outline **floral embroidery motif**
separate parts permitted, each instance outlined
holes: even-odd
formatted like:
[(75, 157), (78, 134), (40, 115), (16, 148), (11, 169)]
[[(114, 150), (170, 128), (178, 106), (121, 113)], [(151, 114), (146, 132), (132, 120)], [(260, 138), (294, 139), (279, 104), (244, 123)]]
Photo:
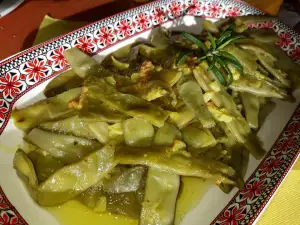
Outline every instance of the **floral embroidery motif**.
[(2, 77), (0, 77), (0, 92), (2, 92), (2, 96), (8, 101), (12, 101), (15, 97), (15, 96), (19, 94), (23, 91), (25, 86), (24, 82), (20, 80), (20, 75), (18, 71), (16, 69), (15, 71), (11, 71), (7, 73)]
[(111, 26), (105, 26), (107, 27), (102, 27), (98, 30), (95, 33), (95, 37), (97, 40), (97, 41), (99, 48), (103, 48), (108, 46), (114, 43), (117, 39), (114, 33), (114, 28)]
[(97, 47), (95, 43), (94, 42), (93, 36), (89, 35), (86, 35), (76, 40), (73, 44), (74, 47), (78, 48), (87, 54), (91, 54), (95, 52), (97, 49)]

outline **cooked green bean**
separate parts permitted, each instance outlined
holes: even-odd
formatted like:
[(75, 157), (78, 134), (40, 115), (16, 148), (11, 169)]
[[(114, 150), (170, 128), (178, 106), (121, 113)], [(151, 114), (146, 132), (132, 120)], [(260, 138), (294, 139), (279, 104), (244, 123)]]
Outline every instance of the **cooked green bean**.
[(151, 60), (155, 62), (159, 62), (161, 60), (165, 57), (166, 57), (166, 51), (165, 51), (161, 49), (152, 47), (143, 44), (139, 46), (139, 53), (146, 58)]
[(166, 83), (172, 87), (172, 86), (176, 84), (181, 77), (182, 76), (182, 72), (179, 72), (175, 70), (169, 69), (163, 69), (161, 70), (153, 73), (150, 75), (154, 78), (152, 79), (158, 79)]
[(215, 139), (209, 129), (200, 129), (197, 127), (193, 126), (193, 124), (190, 125), (186, 127), (181, 130), (183, 139), (185, 143), (189, 146), (197, 149), (198, 148), (202, 148), (215, 146), (217, 143)]
[(163, 126), (164, 122), (170, 114), (159, 107), (133, 95), (123, 94), (108, 86), (104, 80), (99, 80), (97, 85), (86, 87), (86, 91), (89, 96), (92, 96), (100, 101), (117, 110), (129, 116), (137, 117), (139, 118), (143, 118), (148, 121), (154, 125), (159, 127)]
[(151, 123), (150, 123), (143, 119), (139, 118), (132, 118), (125, 121), (124, 122), (123, 128), (124, 136), (125, 141), (128, 146), (139, 147), (144, 147), (152, 145), (152, 143), (154, 136), (154, 129)]
[(60, 119), (75, 115), (78, 113), (77, 111), (68, 107), (70, 101), (75, 99), (79, 97), (80, 93), (80, 88), (75, 88), (53, 97), (46, 100), (42, 100), (36, 103), (25, 108), (19, 109), (15, 108), (12, 113), (12, 119), (14, 120), (14, 124), (19, 128), (25, 131), (27, 131), (40, 124), (41, 123), (55, 120), (56, 119)]
[(137, 191), (140, 187), (143, 179), (146, 172), (146, 167), (142, 166), (134, 166), (130, 168), (125, 168), (114, 173), (112, 173), (111, 177), (107, 179), (104, 179), (103, 184), (103, 191), (110, 193), (116, 194), (129, 192), (133, 192)]
[(31, 160), (34, 165), (35, 171), (38, 178), (39, 183), (40, 183), (46, 180), (55, 172), (65, 166), (65, 163), (60, 160), (56, 158), (55, 158), (49, 154), (45, 153), (46, 152), (40, 149), (36, 149), (35, 151), (29, 153), (28, 156)]
[(152, 30), (149, 36), (149, 42), (154, 46), (160, 49), (166, 49), (169, 45), (169, 41), (168, 37), (169, 35), (169, 31), (162, 27), (160, 27), (157, 29)]
[[(144, 99), (148, 101), (150, 101), (154, 100), (163, 96), (169, 96), (171, 97), (175, 95), (169, 85), (161, 81), (157, 80), (153, 80), (145, 83), (144, 82), (140, 82), (136, 84), (131, 85), (119, 88), (118, 90), (123, 93), (126, 93), (134, 95)], [(172, 104), (177, 104), (176, 99), (173, 99), (176, 101)]]
[(102, 189), (103, 184), (102, 183), (102, 179), (101, 181), (97, 183), (98, 184), (92, 186), (77, 196), (76, 199), (89, 208), (97, 212), (105, 212), (106, 210), (106, 204), (107, 200)]
[(100, 143), (104, 144), (108, 143), (109, 139), (109, 125), (105, 122), (96, 122), (92, 123), (89, 123), (88, 126), (89, 129)]
[(84, 138), (93, 139), (96, 137), (91, 132), (88, 127), (88, 123), (82, 121), (77, 117), (79, 116), (75, 116), (64, 119), (52, 122), (48, 122), (42, 123), (38, 126), (44, 130), (49, 131), (55, 132), (63, 134), (68, 134)]
[(77, 48), (72, 48), (67, 50), (63, 53), (68, 62), (76, 74), (83, 79), (91, 75), (103, 77), (105, 77), (113, 75), (113, 73), (104, 68), (104, 67), (91, 57), (87, 55), (81, 51)]
[(126, 216), (137, 219), (140, 217), (141, 205), (138, 194), (135, 192), (125, 192), (127, 193), (111, 194), (107, 194), (106, 196), (107, 202), (106, 211), (111, 213), (118, 214), (125, 216)]
[(111, 56), (112, 63), (114, 66), (115, 67), (120, 70), (124, 70), (129, 68), (130, 65), (127, 63), (122, 62), (117, 60), (117, 59), (114, 58), (114, 56)]
[(263, 22), (277, 20), (277, 18), (276, 16), (262, 15), (258, 15), (252, 16), (254, 15), (250, 15), (246, 16), (241, 16), (235, 17), (235, 23), (238, 24), (249, 24)]
[(203, 24), (203, 26), (205, 30), (214, 34), (218, 34), (220, 32), (216, 24), (212, 22), (207, 20), (208, 21), (204, 21)]
[(210, 128), (216, 125), (212, 118), (207, 108), (203, 99), (203, 96), (202, 91), (200, 87), (196, 82), (197, 81), (190, 80), (186, 80), (185, 82), (183, 79), (181, 83), (179, 80), (180, 85), (179, 86), (179, 94), (181, 98), (182, 98), (184, 102), (194, 113), (201, 123), (205, 128)]
[[(84, 96), (83, 98), (85, 99), (83, 103), (78, 116), (81, 121), (89, 123), (98, 122), (102, 122), (115, 123), (123, 121), (123, 120), (128, 118), (129, 117), (125, 115), (101, 102), (96, 98), (90, 95), (88, 96)], [(84, 95), (86, 94), (81, 94)]]
[(266, 153), (255, 131), (260, 128), (264, 112), (272, 102), (272, 98), (292, 101), (294, 88), (300, 83), (300, 67), (274, 44), (278, 39), (276, 32), (248, 29), (248, 24), (260, 21), (273, 20), (273, 17), (257, 16), (247, 16), (219, 20), (215, 24), (208, 20), (203, 23), (204, 31), (198, 35), (182, 32), (174, 32), (161, 27), (154, 29), (147, 40), (141, 39), (107, 55), (100, 64), (95, 59), (76, 48), (65, 50), (64, 55), (71, 67), (70, 70), (53, 79), (45, 88), (44, 93), (47, 98), (25, 108), (13, 110), (12, 117), (16, 126), (26, 132), (24, 138), (24, 150), (18, 150), (15, 155), (14, 164), (18, 174), (25, 183), (33, 199), (40, 205), (50, 206), (62, 204), (72, 199), (77, 200), (95, 213), (113, 213), (140, 219), (139, 224), (170, 225), (174, 223), (174, 213), (178, 192), (180, 188), (180, 178), (196, 177), (216, 183), (225, 193), (229, 193), (233, 187), (243, 188), (250, 153), (257, 161)]
[(244, 78), (233, 82), (229, 87), (230, 88), (237, 91), (242, 92), (247, 92), (253, 94), (257, 96), (264, 97), (276, 98), (280, 98), (280, 99), (285, 97), (284, 93), (280, 93), (276, 91), (277, 90), (263, 83), (263, 81), (255, 80), (251, 79), (247, 79), (245, 76)]
[(76, 163), (64, 167), (58, 170), (54, 173), (45, 181), (40, 184), (38, 184), (34, 168), (31, 161), (22, 150), (18, 150), (14, 159), (14, 168), (22, 175), (21, 177), (28, 186), (31, 195), (40, 205), (49, 206), (60, 204), (65, 202), (73, 198), (85, 190), (99, 182), (102, 179), (115, 167), (116, 163), (114, 160), (114, 144), (111, 143), (92, 153)]
[(89, 153), (93, 151), (101, 146), (101, 144), (95, 141), (68, 135), (58, 134), (53, 133), (45, 131), (35, 128), (27, 134), (24, 138), (27, 141), (35, 145), (44, 150), (49, 154), (56, 158), (60, 159), (65, 162), (70, 163), (77, 161)]
[(190, 123), (192, 122), (195, 117), (195, 115), (188, 107), (184, 106), (183, 106), (175, 112), (171, 112), (170, 115), (170, 122), (173, 123), (180, 129), (186, 126)]
[[(249, 153), (245, 150), (240, 145), (236, 145), (234, 146), (229, 148), (228, 153), (229, 151), (230, 158), (228, 162), (227, 160), (227, 164), (233, 167), (238, 172), (236, 175), (236, 180), (237, 184), (241, 189), (244, 185), (243, 178), (244, 178), (248, 164), (249, 158)], [(223, 192), (228, 193), (232, 190), (233, 187), (234, 186), (222, 183), (219, 186)]]
[(252, 94), (246, 93), (241, 92), (240, 94), (244, 108), (246, 118), (248, 123), (251, 128), (256, 129), (258, 128), (258, 117), (260, 105), (259, 101), (259, 97), (256, 96)]
[(246, 74), (250, 74), (257, 70), (257, 64), (256, 62), (257, 58), (252, 52), (244, 50), (234, 45), (228, 45), (224, 50), (229, 52), (231, 54), (240, 62), (244, 69)]
[(49, 98), (50, 97), (54, 97), (54, 96), (62, 93), (71, 89), (79, 87), (83, 84), (83, 79), (81, 79), (72, 69), (63, 73), (56, 77), (48, 83), (44, 91), (45, 96)]
[[(218, 182), (222, 182), (231, 184), (235, 184), (232, 180), (221, 173), (220, 171), (227, 171), (231, 176), (234, 172), (232, 168), (222, 164), (217, 161), (208, 162), (206, 159), (201, 161), (181, 155), (177, 154), (167, 157), (166, 153), (166, 149), (163, 148), (160, 150), (151, 149), (129, 148), (126, 146), (119, 146), (119, 149), (116, 154), (116, 160), (121, 164), (139, 164), (162, 170), (163, 170), (183, 176), (191, 176), (200, 177), (208, 179), (214, 179)], [(213, 170), (210, 169), (213, 167)]]
[(140, 221), (140, 225), (172, 225), (174, 220), (176, 201), (179, 190), (180, 184), (180, 176), (166, 172), (153, 168), (149, 168), (148, 173), (146, 184), (145, 192), (145, 196), (141, 213)]
[(173, 145), (175, 140), (181, 140), (181, 132), (173, 125), (169, 123), (165, 122), (164, 126), (161, 127), (156, 131), (155, 136), (153, 142), (155, 145), (162, 146), (171, 146)]

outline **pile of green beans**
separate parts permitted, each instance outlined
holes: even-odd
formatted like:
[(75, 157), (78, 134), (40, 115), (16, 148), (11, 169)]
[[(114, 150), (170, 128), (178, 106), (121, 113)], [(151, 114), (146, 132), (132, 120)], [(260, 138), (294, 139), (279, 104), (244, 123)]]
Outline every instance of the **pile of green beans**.
[[(242, 189), (250, 155), (258, 160), (265, 154), (256, 133), (261, 125), (260, 112), (264, 106), (270, 104), (272, 98), (293, 101), (292, 91), (298, 83), (299, 66), (294, 63), (275, 47), (276, 34), (271, 31), (248, 30), (247, 24), (257, 21), (273, 20), (268, 17), (238, 17), (234, 19), (224, 19), (214, 23), (207, 21), (203, 22), (204, 30), (200, 35), (185, 33), (173, 33), (161, 28), (153, 30), (148, 39), (128, 45), (110, 54), (100, 63), (76, 48), (66, 50), (63, 54), (72, 68), (55, 78), (45, 87), (44, 94), (46, 98), (27, 107), (13, 110), (12, 116), (15, 126), (24, 131), (24, 145), (15, 153), (14, 168), (26, 185), (32, 198), (41, 206), (54, 206), (75, 199), (97, 213), (110, 212), (139, 219), (141, 225), (173, 225), (176, 202), (180, 188), (180, 178), (186, 176), (212, 180), (223, 192), (229, 193), (234, 186)], [(286, 64), (279, 64), (279, 59), (285, 60)]]

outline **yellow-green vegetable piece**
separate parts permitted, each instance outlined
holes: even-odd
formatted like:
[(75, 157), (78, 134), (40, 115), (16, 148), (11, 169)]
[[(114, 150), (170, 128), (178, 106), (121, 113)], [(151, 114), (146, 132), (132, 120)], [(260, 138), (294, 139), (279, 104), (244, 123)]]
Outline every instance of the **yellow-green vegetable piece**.
[(242, 117), (241, 113), (238, 111), (237, 106), (233, 98), (223, 87), (219, 86), (220, 90), (213, 96), (218, 99), (211, 98), (214, 103), (216, 100), (220, 102), (223, 107), (233, 116), (235, 116)]
[(77, 111), (68, 107), (69, 102), (79, 97), (81, 92), (80, 88), (75, 88), (51, 98), (45, 99), (47, 100), (42, 100), (34, 104), (24, 108), (18, 109), (14, 109), (11, 116), (14, 121), (15, 126), (22, 130), (27, 131), (41, 123), (51, 121), (68, 117), (74, 115), (78, 113)]
[(48, 122), (40, 124), (39, 127), (43, 129), (43, 130), (50, 131), (63, 134), (68, 134), (73, 135), (79, 137), (91, 139), (95, 139), (95, 135), (89, 130), (88, 123), (80, 120), (77, 115), (75, 116), (53, 122)]
[(100, 210), (104, 208), (105, 207), (104, 212), (106, 209), (106, 199), (105, 194), (103, 191), (103, 187), (102, 181), (104, 180), (102, 180), (95, 185), (89, 188), (77, 196), (76, 199), (83, 204), (89, 208), (95, 211), (97, 211), (95, 209), (97, 206), (98, 204), (99, 210)]
[(112, 64), (114, 67), (120, 70), (123, 70), (129, 68), (130, 65), (128, 63), (124, 63), (120, 61), (117, 60), (117, 58), (116, 60), (114, 56), (111, 56)]
[(261, 55), (258, 55), (258, 58), (260, 62), (269, 73), (270, 73), (281, 82), (284, 86), (289, 87), (291, 86), (291, 84), (287, 77), (287, 73), (282, 70), (275, 68), (275, 66), (276, 62), (274, 62), (265, 57)]
[(124, 120), (123, 128), (124, 138), (127, 145), (135, 147), (146, 147), (152, 145), (152, 143), (154, 136), (154, 129), (151, 123), (150, 123), (143, 119), (139, 118), (132, 118), (125, 121)]
[(28, 156), (31, 160), (34, 165), (34, 166), (39, 183), (40, 183), (46, 180), (51, 175), (59, 169), (63, 167), (65, 164), (60, 160), (46, 153), (42, 150), (40, 149), (36, 149), (36, 150), (29, 153)]
[(212, 147), (216, 145), (217, 143), (216, 139), (214, 137), (210, 131), (209, 129), (201, 129), (197, 127), (193, 126), (193, 124), (186, 127), (181, 130), (183, 139), (185, 143), (187, 143), (188, 146), (198, 149), (199, 148)]
[(114, 87), (116, 87), (116, 83), (115, 76), (109, 76), (102, 78), (104, 79), (108, 82), (107, 83)]
[(34, 166), (31, 160), (30, 159), (23, 150), (19, 149), (18, 149), (15, 154), (13, 162), (13, 165), (21, 179), (30, 187), (34, 187), (34, 188), (38, 186), (38, 180), (37, 176), (35, 172)]
[(176, 71), (178, 70), (166, 69), (162, 69), (162, 70), (154, 72), (151, 75), (152, 79), (158, 79), (162, 81), (163, 81), (168, 84), (172, 87), (174, 85), (178, 82), (182, 75), (182, 72)]
[[(77, 200), (78, 200), (89, 208), (98, 213), (107, 212), (135, 218), (139, 218), (140, 214), (141, 206), (142, 198), (143, 200), (145, 182), (144, 176), (143, 179), (138, 181), (140, 182), (137, 190), (133, 192), (125, 192), (119, 193), (107, 192), (103, 190), (107, 179), (110, 180), (110, 178), (106, 178), (102, 180), (95, 185), (91, 187), (77, 196)], [(134, 173), (140, 170), (132, 170), (133, 173), (127, 173), (125, 177), (121, 175), (130, 169), (124, 167), (119, 165), (114, 168), (107, 177), (112, 176), (113, 181), (117, 182), (121, 188), (122, 183), (120, 183), (121, 180), (125, 181), (127, 178), (131, 180), (130, 175), (132, 175), (135, 177)], [(143, 167), (143, 175), (145, 174), (146, 168)], [(127, 187), (134, 187), (127, 183), (123, 186), (130, 185)], [(142, 168), (142, 166), (138, 166), (136, 167)]]
[(140, 221), (139, 225), (172, 225), (174, 220), (176, 201), (179, 190), (180, 184), (180, 176), (153, 168), (149, 167), (148, 174), (146, 184), (145, 195), (144, 200), (142, 206)]
[(95, 123), (90, 123), (89, 122), (88, 127), (90, 130), (94, 135), (100, 143), (104, 144), (108, 143), (109, 139), (109, 132), (108, 123), (104, 122), (93, 122)]
[(281, 50), (278, 46), (273, 43), (268, 45), (263, 45), (267, 48), (265, 49), (269, 51), (279, 60), (276, 63), (276, 67), (288, 73), (288, 76), (291, 81), (291, 84), (293, 88), (297, 88), (299, 85), (299, 77), (298, 75), (300, 71), (300, 68), (298, 64), (293, 61), (291, 57), (290, 57)]
[(49, 154), (56, 158), (60, 159), (64, 162), (69, 163), (75, 162), (77, 161), (92, 151), (101, 147), (100, 143), (96, 141), (68, 135), (58, 134), (52, 133), (35, 128), (24, 137), (25, 140), (35, 145), (44, 150)]
[[(237, 145), (232, 147), (228, 149), (228, 154), (230, 157), (229, 162), (228, 160), (227, 164), (233, 167), (237, 172), (235, 179), (237, 183), (238, 187), (243, 188), (244, 184), (244, 178), (246, 171), (248, 167), (249, 156), (249, 152), (243, 148), (243, 146), (237, 144)], [(231, 185), (221, 183), (219, 186), (223, 192), (228, 193), (232, 190), (233, 186)]]
[(171, 146), (173, 145), (175, 140), (181, 140), (181, 133), (177, 127), (176, 127), (172, 124), (166, 122), (163, 126), (158, 129), (155, 134), (153, 143), (155, 144), (153, 145), (164, 146)]
[(31, 154), (30, 153), (35, 151), (35, 150), (39, 149), (37, 146), (24, 140), (23, 139), (23, 143), (22, 143), (20, 148), (27, 154)]
[[(199, 149), (191, 149), (191, 151), (195, 151), (193, 153), (194, 155), (199, 156), (203, 155), (208, 158), (210, 159), (214, 159), (220, 161), (225, 157), (227, 156), (227, 150), (224, 149), (222, 145), (223, 144), (217, 144), (216, 146), (212, 147), (206, 148), (206, 151), (202, 152), (201, 153), (202, 148), (198, 154)], [(226, 141), (226, 138), (223, 139), (225, 139), (224, 142)]]
[(251, 32), (248, 32), (249, 36), (250, 37), (254, 39), (254, 40), (262, 43), (273, 44), (280, 40), (280, 38), (276, 32), (272, 29), (266, 29), (265, 31), (261, 30), (251, 29)]
[(105, 196), (100, 196), (98, 200), (97, 199), (96, 204), (94, 208), (94, 211), (98, 213), (102, 213), (106, 212), (107, 208), (107, 197)]
[(140, 216), (141, 207), (141, 203), (138, 194), (135, 192), (127, 192), (125, 193), (114, 194), (110, 193), (106, 194), (107, 202), (106, 208), (108, 212), (121, 215), (130, 217), (138, 219)]
[(211, 21), (207, 20), (206, 20), (202, 23), (204, 30), (205, 30), (213, 34), (219, 34), (220, 31), (216, 24)]
[(130, 78), (131, 79), (131, 83), (135, 83), (134, 84), (139, 82), (141, 78), (140, 74), (136, 72), (134, 74), (133, 72)]
[(235, 17), (235, 21), (236, 25), (246, 24), (259, 23), (269, 21), (277, 20), (277, 18), (276, 16), (264, 15), (250, 15), (246, 16), (239, 16)]
[(130, 77), (121, 75), (114, 75), (114, 79), (116, 83), (116, 87), (119, 88), (119, 87), (128, 86), (134, 84), (134, 83)]
[(117, 141), (115, 142), (120, 143), (124, 142), (124, 137), (123, 133), (124, 135), (123, 128), (123, 123), (116, 123), (108, 126), (109, 132), (109, 139), (112, 140)]
[(152, 61), (156, 62), (160, 62), (166, 55), (166, 51), (158, 48), (152, 47), (143, 44), (139, 46), (139, 53), (146, 58)]
[(125, 46), (118, 49), (112, 53), (113, 56), (117, 58), (123, 58), (128, 57), (129, 54), (133, 46), (133, 44), (129, 44)]
[(262, 48), (252, 45), (247, 45), (243, 44), (245, 45), (239, 45), (244, 49), (246, 49), (251, 51), (255, 54), (259, 61), (264, 67), (268, 72), (269, 72), (283, 84), (284, 86), (289, 87), (291, 86), (290, 82), (287, 77), (287, 73), (281, 70), (276, 68), (277, 58), (273, 56), (273, 55), (266, 51)]
[(81, 120), (88, 123), (98, 122), (102, 122), (115, 123), (120, 122), (124, 120), (129, 117), (122, 113), (106, 105), (102, 102), (90, 95), (86, 97), (86, 102), (83, 103), (82, 108), (80, 111), (79, 118)]
[(156, 126), (161, 127), (169, 115), (169, 113), (161, 108), (144, 100), (133, 95), (120, 93), (112, 87), (107, 85), (105, 80), (98, 79), (92, 86), (84, 87), (88, 96), (92, 96), (95, 99), (104, 103), (110, 107), (119, 111), (129, 116), (140, 118), (144, 119)]
[[(214, 160), (212, 162), (214, 163), (206, 163), (202, 165), (200, 160), (185, 156), (181, 154), (166, 154), (173, 151), (170, 147), (160, 148), (157, 147), (153, 148), (150, 147), (146, 148), (135, 148), (123, 145), (118, 147), (116, 155), (116, 160), (121, 164), (138, 164), (143, 165), (170, 172), (178, 175), (187, 176), (192, 176), (215, 180), (219, 182), (234, 184), (235, 182), (217, 170), (221, 170), (226, 171), (231, 175), (235, 174), (234, 173), (233, 169)], [(213, 167), (217, 164), (221, 164), (222, 168), (217, 167)], [(213, 168), (213, 170), (209, 169)]]
[(186, 126), (190, 123), (192, 122), (195, 117), (195, 115), (192, 110), (185, 106), (183, 106), (175, 112), (171, 112), (170, 115), (170, 122), (174, 124), (180, 129), (181, 129)]
[[(245, 148), (245, 147), (236, 141), (233, 136), (227, 129), (225, 126), (224, 130), (226, 133), (228, 137), (228, 141), (224, 143), (227, 152), (226, 159), (223, 159), (224, 162), (234, 168), (236, 172), (235, 179), (237, 183), (238, 187), (242, 188), (244, 185), (244, 177), (246, 173), (248, 166), (249, 157), (249, 153)], [(219, 186), (223, 192), (228, 193), (232, 190), (233, 186), (231, 185), (221, 183)]]
[(261, 145), (260, 141), (256, 135), (252, 133), (247, 121), (245, 125), (245, 120), (238, 117), (236, 117), (236, 118), (229, 122), (225, 124), (221, 124), (224, 131), (229, 132), (232, 134), (235, 139), (235, 140), (244, 145), (247, 150), (257, 159), (259, 159), (263, 156), (265, 152)]
[[(157, 80), (153, 80), (153, 81), (144, 82), (140, 82), (129, 86), (125, 86), (118, 89), (120, 92), (125, 93), (131, 94), (144, 99), (148, 101), (150, 101), (154, 100), (163, 96), (171, 95), (171, 97), (175, 95), (169, 85), (161, 81)], [(176, 96), (174, 100), (175, 102), (172, 104), (176, 104)]]
[(83, 84), (83, 79), (82, 79), (71, 69), (59, 75), (49, 82), (44, 90), (44, 93), (47, 98), (52, 97), (58, 94), (60, 94), (71, 89), (79, 87)]
[(169, 32), (166, 28), (160, 27), (157, 28), (152, 30), (151, 31), (151, 32), (148, 39), (151, 44), (156, 47), (160, 49), (166, 49), (169, 45), (169, 41), (168, 36)]
[(134, 167), (124, 169), (112, 174), (110, 178), (104, 180), (103, 183), (103, 190), (108, 193), (112, 193), (116, 194), (129, 192), (133, 192), (137, 191), (140, 187), (142, 182), (142, 180), (146, 172), (146, 167), (137, 165), (139, 166), (132, 166)]
[(239, 46), (243, 49), (249, 50), (252, 51), (259, 59), (259, 56), (263, 56), (266, 60), (271, 60), (269, 61), (273, 62), (277, 61), (277, 58), (273, 56), (273, 55), (263, 49), (259, 47), (254, 45), (240, 44)]
[(111, 142), (100, 149), (83, 158), (83, 159), (78, 162), (64, 167), (56, 172), (48, 178), (45, 182), (41, 183), (38, 189), (40, 192), (61, 193), (69, 193), (68, 199), (70, 199), (70, 196), (75, 196), (84, 191), (88, 188), (94, 185), (104, 178), (117, 164), (114, 159), (115, 144)]
[(190, 108), (201, 123), (205, 128), (211, 128), (215, 126), (215, 122), (207, 108), (207, 107), (204, 101), (202, 91), (200, 87), (195, 80), (188, 80), (179, 81), (181, 83), (178, 88), (179, 94), (186, 106)]
[(255, 54), (248, 50), (244, 50), (232, 44), (230, 45), (229, 45), (224, 49), (227, 51), (231, 54), (236, 57), (239, 62), (240, 62), (244, 69), (244, 72), (247, 74), (251, 74), (257, 70), (257, 58), (255, 55)]
[(245, 93), (241, 92), (240, 94), (241, 98), (244, 108), (245, 115), (248, 123), (251, 128), (256, 129), (258, 128), (258, 118), (260, 106), (259, 97), (249, 93)]
[(38, 185), (36, 176), (32, 162), (22, 150), (17, 150), (14, 160), (14, 167), (21, 176), (20, 176), (26, 184), (33, 199), (39, 204), (43, 206), (51, 206), (61, 204), (73, 198), (90, 187), (96, 184), (100, 181), (116, 166), (116, 162), (114, 160), (114, 153), (115, 147), (114, 143), (110, 143), (87, 156), (78, 162), (64, 167), (58, 170), (45, 181)]
[(105, 77), (113, 75), (113, 73), (104, 68), (104, 67), (91, 57), (87, 55), (83, 52), (77, 48), (72, 48), (67, 50), (62, 53), (76, 74), (80, 77), (84, 79), (90, 75), (102, 77)]
[(227, 110), (228, 109), (217, 107), (213, 104), (208, 104), (208, 108), (211, 113), (215, 119), (216, 120), (220, 122), (224, 122), (227, 123), (231, 122), (234, 118), (235, 117), (231, 116)]
[(253, 94), (260, 97), (278, 98), (282, 99), (284, 97), (283, 93), (278, 92), (278, 91), (270, 86), (265, 84), (263, 81), (259, 80), (247, 79), (249, 78), (244, 77), (237, 80), (233, 81), (231, 85), (229, 87), (230, 89), (235, 90), (241, 92), (245, 92)]
[[(201, 66), (196, 67), (193, 71), (193, 74), (197, 82), (202, 89), (206, 92), (210, 90), (211, 88), (209, 86), (210, 81), (207, 81), (205, 78), (206, 74), (205, 76), (204, 68), (203, 70)], [(205, 69), (206, 71), (206, 68)]]
[[(225, 91), (223, 87), (219, 85), (216, 91), (217, 91), (212, 100), (214, 104), (208, 104), (208, 108), (212, 114), (215, 120), (226, 123), (226, 125), (236, 140), (240, 143), (244, 144), (249, 152), (257, 159), (261, 158), (264, 154), (264, 151), (259, 143), (256, 137), (251, 134), (251, 130), (247, 122), (237, 109), (236, 104), (231, 96)], [(205, 69), (207, 69), (207, 63), (202, 62), (200, 66)], [(238, 82), (245, 79), (244, 77), (237, 80), (232, 83)], [(206, 72), (207, 78), (209, 78), (209, 72)], [(224, 108), (219, 108), (214, 105), (220, 105), (219, 106)], [(261, 85), (261, 80), (256, 82), (260, 82), (259, 85)], [(250, 81), (249, 83), (253, 85)]]

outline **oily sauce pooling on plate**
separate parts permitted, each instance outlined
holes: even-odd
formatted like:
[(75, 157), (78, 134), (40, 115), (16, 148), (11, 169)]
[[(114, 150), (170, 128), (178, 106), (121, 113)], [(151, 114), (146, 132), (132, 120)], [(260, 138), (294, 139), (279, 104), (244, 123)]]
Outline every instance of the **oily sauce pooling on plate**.
[[(144, 225), (149, 224), (169, 225), (180, 222), (185, 213), (194, 206), (205, 191), (209, 184), (216, 183), (224, 193), (229, 193), (234, 186), (242, 188), (250, 154), (258, 160), (265, 154), (255, 133), (263, 121), (261, 109), (273, 104), (271, 98), (293, 101), (292, 91), (299, 82), (299, 66), (294, 63), (275, 47), (276, 34), (271, 31), (248, 30), (247, 24), (273, 18), (263, 17), (238, 17), (234, 19), (224, 19), (214, 23), (207, 21), (203, 22), (204, 30), (199, 36), (187, 33), (172, 33), (162, 28), (154, 30), (147, 41), (138, 42), (124, 47), (107, 56), (101, 64), (76, 48), (65, 50), (64, 55), (72, 69), (53, 79), (45, 88), (44, 93), (47, 98), (25, 108), (13, 110), (12, 117), (16, 126), (24, 132), (24, 146), (15, 153), (14, 167), (20, 177), (25, 183), (32, 198), (40, 205), (45, 207), (60, 219), (63, 224), (71, 224), (80, 221), (79, 215), (93, 223), (97, 220), (107, 223), (136, 224)], [(277, 61), (284, 58), (286, 63), (282, 64)], [(112, 219), (117, 215), (120, 219)]]

